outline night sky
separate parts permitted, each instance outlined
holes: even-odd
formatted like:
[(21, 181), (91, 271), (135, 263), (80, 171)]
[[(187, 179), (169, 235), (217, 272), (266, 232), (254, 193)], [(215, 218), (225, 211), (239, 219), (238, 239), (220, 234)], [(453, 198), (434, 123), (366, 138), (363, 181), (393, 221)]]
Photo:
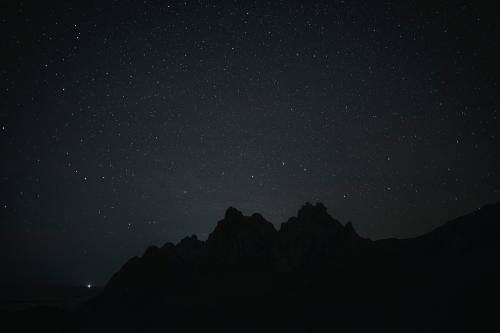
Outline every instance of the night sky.
[(161, 245), (195, 233), (204, 240), (230, 205), (248, 214), (259, 212), (278, 227), (306, 201), (323, 201), (331, 215), (345, 223), (350, 220), (362, 236), (373, 238), (417, 236), (453, 218), (500, 199), (500, 77), (499, 24), (494, 10), (477, 2), (451, 1), (447, 4), (380, 1), (133, 1), (31, 2), (13, 1), (1, 4), (0, 123), (0, 236), (2, 264), (1, 283), (103, 284), (130, 256), (142, 254), (148, 245)]

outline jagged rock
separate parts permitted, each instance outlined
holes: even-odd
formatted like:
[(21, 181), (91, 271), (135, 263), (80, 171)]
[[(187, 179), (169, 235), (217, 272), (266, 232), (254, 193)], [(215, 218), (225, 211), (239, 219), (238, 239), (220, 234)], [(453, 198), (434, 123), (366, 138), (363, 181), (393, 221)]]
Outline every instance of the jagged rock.
[(199, 240), (195, 234), (190, 237), (186, 237), (181, 240), (175, 247), (176, 252), (180, 259), (186, 262), (199, 260), (202, 253), (204, 249), (204, 242)]
[(276, 251), (278, 269), (289, 270), (296, 269), (305, 265), (318, 264), (326, 260), (330, 260), (347, 255), (352, 249), (361, 239), (355, 232), (351, 224), (344, 228), (340, 222), (336, 220), (329, 215), (325, 206), (318, 202), (315, 206), (307, 202), (299, 211), (296, 217), (291, 218), (281, 226)]
[(107, 286), (108, 289), (123, 289), (128, 290), (136, 288), (146, 288), (166, 285), (170, 282), (179, 278), (183, 273), (183, 262), (176, 252), (175, 246), (170, 242), (160, 248), (153, 246), (148, 247), (144, 254), (141, 258), (135, 257), (128, 261), (111, 279)]
[(210, 234), (206, 243), (208, 254), (213, 264), (224, 269), (238, 267), (238, 269), (254, 269), (257, 267), (264, 267), (272, 264), (272, 252), (277, 232), (271, 223), (267, 221), (259, 214), (255, 214), (251, 216), (244, 216), (241, 212), (231, 206), (226, 212), (224, 219), (219, 221), (214, 231)]
[(344, 234), (350, 237), (357, 238), (359, 238), (359, 236), (356, 232), (352, 224), (352, 222), (348, 222), (344, 227)]

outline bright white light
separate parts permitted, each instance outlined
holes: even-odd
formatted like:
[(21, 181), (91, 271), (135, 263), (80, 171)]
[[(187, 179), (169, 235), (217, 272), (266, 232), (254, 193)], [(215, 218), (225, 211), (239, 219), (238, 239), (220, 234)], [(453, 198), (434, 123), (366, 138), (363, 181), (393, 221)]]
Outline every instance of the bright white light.
[(87, 284), (87, 288), (89, 289), (93, 286), (91, 284)]

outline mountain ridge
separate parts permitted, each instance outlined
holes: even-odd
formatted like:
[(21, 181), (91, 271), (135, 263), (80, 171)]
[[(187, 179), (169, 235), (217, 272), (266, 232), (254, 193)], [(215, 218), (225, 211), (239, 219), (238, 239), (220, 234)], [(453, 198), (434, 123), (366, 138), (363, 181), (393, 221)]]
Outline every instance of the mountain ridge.
[[(236, 208), (230, 206), (226, 211), (223, 219), (217, 222), (216, 226), (205, 241), (199, 240), (195, 234), (184, 238), (176, 244), (166, 243), (161, 247), (150, 246), (141, 257), (131, 258), (110, 280), (106, 287), (107, 290), (137, 287), (161, 287), (168, 281), (178, 275), (181, 280), (190, 275), (201, 274), (211, 271), (292, 271), (317, 266), (334, 265), (354, 259), (364, 261), (401, 261), (405, 258), (412, 258), (420, 260), (433, 255), (445, 255), (441, 251), (456, 255), (473, 241), (477, 243), (484, 238), (490, 239), (500, 235), (499, 223), (491, 223), (492, 219), (482, 218), (489, 215), (500, 216), (500, 204), (488, 204), (473, 212), (449, 221), (427, 233), (416, 237), (402, 239), (390, 238), (375, 241), (359, 236), (350, 221), (344, 225), (329, 215), (325, 206), (321, 203), (312, 204), (308, 202), (299, 209), (297, 216), (291, 217), (277, 229), (259, 213), (246, 216)], [(477, 220), (478, 232), (471, 232), (472, 223), (466, 223), (472, 218)]]

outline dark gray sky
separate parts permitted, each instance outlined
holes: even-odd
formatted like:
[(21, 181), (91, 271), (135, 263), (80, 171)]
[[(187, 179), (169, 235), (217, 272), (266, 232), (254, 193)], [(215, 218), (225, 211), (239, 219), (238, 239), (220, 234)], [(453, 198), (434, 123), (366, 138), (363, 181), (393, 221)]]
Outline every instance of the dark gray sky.
[(2, 41), (0, 84), (0, 178), (1, 250), (8, 255), (0, 282), (68, 283), (72, 284), (103, 283), (131, 256), (141, 254), (148, 245), (174, 241), (194, 233), (204, 240), (230, 204), (248, 214), (258, 211), (277, 226), (293, 215), (305, 201), (322, 201), (333, 216), (344, 222), (351, 220), (361, 235), (373, 238), (414, 236), (431, 230), (446, 220), (500, 199), (499, 98), (500, 59), (497, 19), (490, 8), (475, 1), (442, 3), (375, 1), (106, 1), (56, 2), (14, 1), (0, 10)]

